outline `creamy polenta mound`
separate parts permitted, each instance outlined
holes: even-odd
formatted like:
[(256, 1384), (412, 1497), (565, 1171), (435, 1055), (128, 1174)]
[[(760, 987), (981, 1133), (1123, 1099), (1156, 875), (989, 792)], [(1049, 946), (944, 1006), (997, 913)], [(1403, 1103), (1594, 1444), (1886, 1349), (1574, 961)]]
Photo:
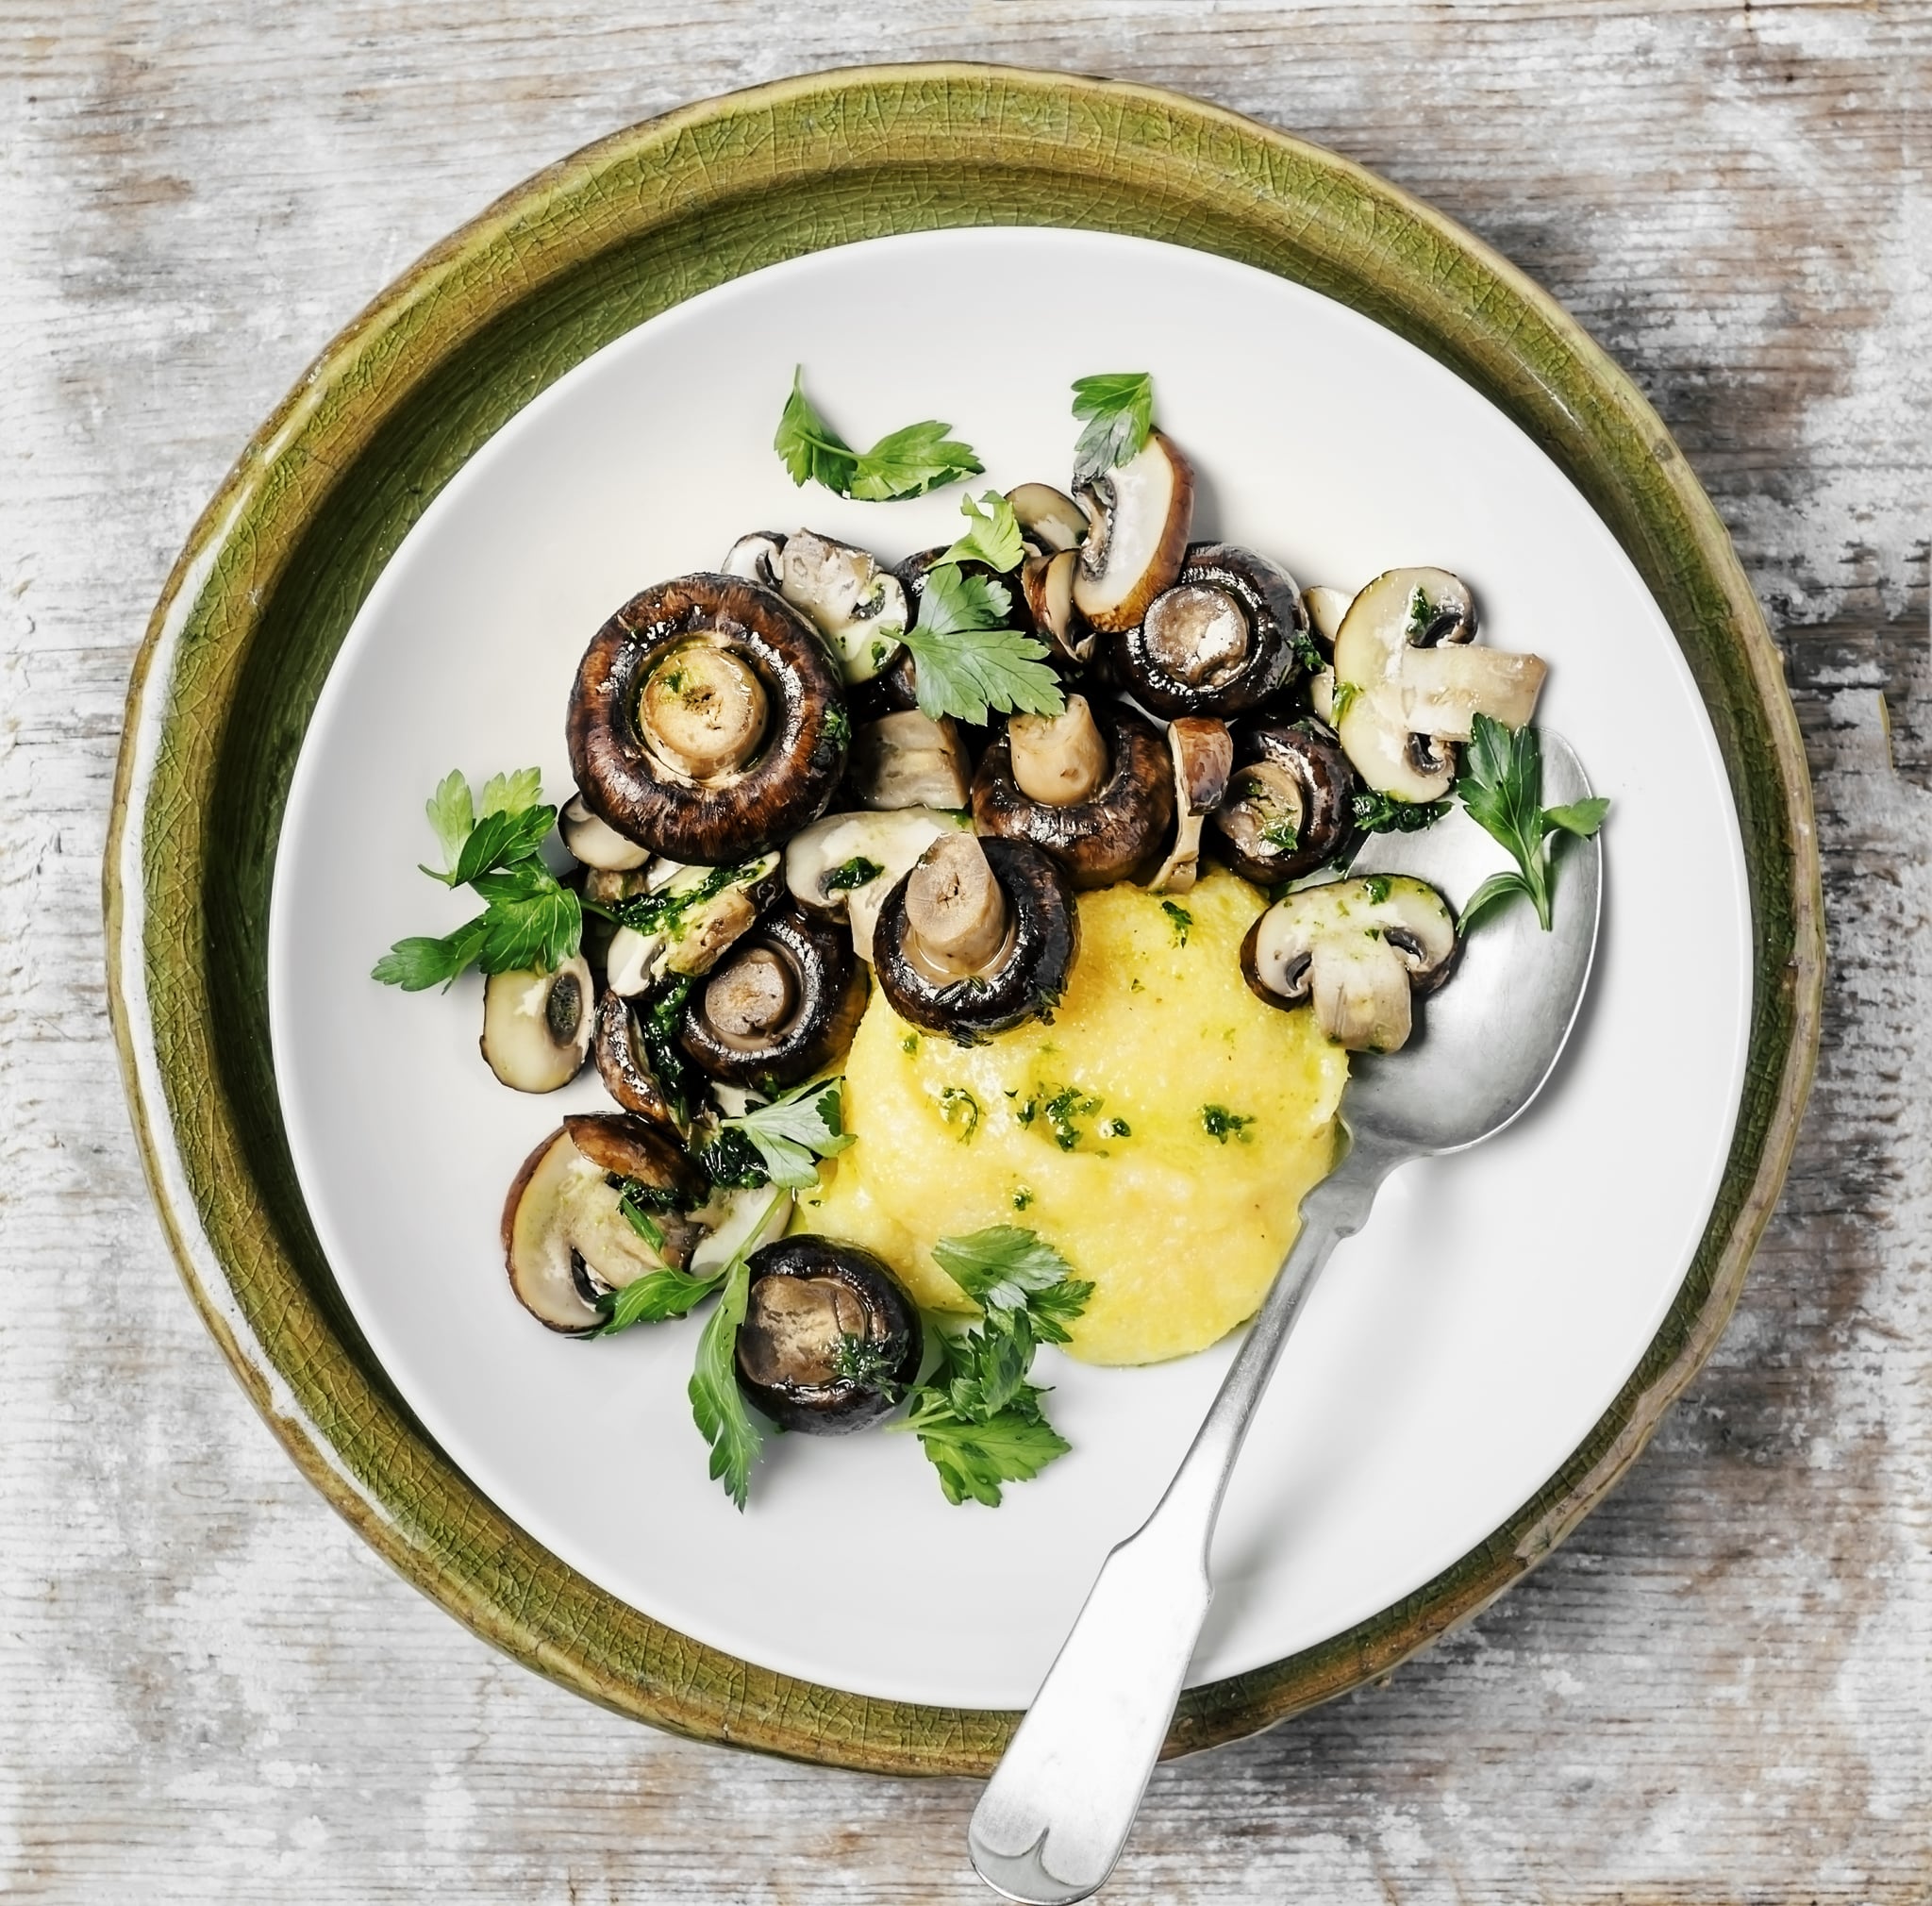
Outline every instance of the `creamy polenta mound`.
[(929, 1255), (937, 1239), (1006, 1223), (1030, 1228), (1055, 1246), (1095, 1292), (1072, 1331), (1072, 1353), (1092, 1363), (1133, 1365), (1201, 1350), (1255, 1313), (1297, 1230), (1300, 1199), (1331, 1167), (1347, 1054), (1323, 1038), (1309, 1011), (1283, 1012), (1255, 998), (1241, 978), (1240, 944), (1266, 898), (1247, 881), (1216, 871), (1179, 899), (1124, 885), (1079, 895), (1080, 952), (1052, 1023), (1031, 1022), (974, 1047), (906, 1025), (875, 988), (846, 1061), (845, 1121), (858, 1142), (827, 1165), (819, 1191), (801, 1195), (797, 1228), (865, 1246), (883, 1257), (923, 1307), (972, 1310)]

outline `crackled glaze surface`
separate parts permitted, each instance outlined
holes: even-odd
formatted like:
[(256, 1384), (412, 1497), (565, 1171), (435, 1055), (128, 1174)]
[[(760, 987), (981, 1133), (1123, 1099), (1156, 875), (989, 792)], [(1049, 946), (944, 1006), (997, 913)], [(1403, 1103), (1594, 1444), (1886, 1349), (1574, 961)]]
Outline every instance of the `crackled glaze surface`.
[[(8, 469), (9, 730), (8, 1077), (18, 1175), (8, 1233), (39, 1276), (0, 1335), (11, 1415), (8, 1555), (9, 1726), (25, 1730), (0, 1783), (0, 1873), (44, 1897), (92, 1897), (155, 1872), (139, 1848), (197, 1826), (167, 1897), (315, 1897), (323, 1867), (344, 1898), (405, 1897), (428, 1871), (454, 1887), (617, 1888), (648, 1872), (657, 1897), (885, 1896), (954, 1887), (965, 1788), (877, 1786), (713, 1755), (607, 1724), (485, 1655), (393, 1586), (284, 1480), (169, 1291), (106, 1079), (87, 892), (131, 620), (234, 442), (357, 298), (479, 197), (599, 126), (774, 70), (875, 53), (987, 52), (1164, 78), (1314, 134), (1420, 188), (1539, 272), (1641, 377), (1721, 504), (1784, 635), (1819, 780), (1844, 973), (1829, 1061), (1794, 1182), (1734, 1332), (1629, 1485), (1532, 1585), (1404, 1675), (1396, 1691), (1161, 1776), (1121, 1889), (1170, 1897), (1460, 1892), (1781, 1892), (1797, 1873), (1819, 1898), (1905, 1897), (1923, 1876), (1925, 1552), (1908, 1509), (1926, 1454), (1910, 1396), (1923, 1127), (1907, 1091), (1923, 1009), (1924, 447), (1903, 421), (1924, 410), (1924, 306), (1910, 295), (1925, 215), (1905, 107), (1926, 84), (1924, 25), (1909, 8), (1605, 10), (1588, 22), (1534, 8), (1220, 11), (1142, 8), (992, 15), (918, 6), (876, 35), (833, 8), (749, 47), (718, 7), (582, 38), (495, 32), (475, 9), (334, 9), (292, 21), (307, 63), (214, 19), (125, 5), (96, 24), (21, 37), (6, 58), (20, 267), (6, 294), (9, 336), (30, 342), (14, 391), (36, 458)], [(724, 1861), (680, 1854), (693, 1809), (744, 1829)], [(122, 1268), (109, 1288), (52, 1277), (78, 1250)], [(387, 1756), (396, 1778), (358, 1800), (369, 1765)], [(566, 1804), (581, 1824), (568, 1853), (550, 1829)]]

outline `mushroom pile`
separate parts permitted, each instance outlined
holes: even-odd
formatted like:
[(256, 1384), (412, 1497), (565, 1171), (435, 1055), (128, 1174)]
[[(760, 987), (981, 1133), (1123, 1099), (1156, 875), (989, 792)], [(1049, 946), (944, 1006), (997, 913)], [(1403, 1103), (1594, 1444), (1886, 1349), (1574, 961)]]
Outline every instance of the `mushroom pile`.
[(515, 967), (487, 965), (482, 1055), (506, 1086), (547, 1094), (592, 1064), (618, 1110), (569, 1118), (534, 1149), (513, 1184), (502, 1221), (512, 1290), (552, 1329), (591, 1334), (627, 1315), (682, 1315), (729, 1262), (753, 1266), (734, 1356), (742, 1392), (785, 1426), (829, 1433), (869, 1423), (908, 1390), (920, 1365), (920, 1315), (882, 1262), (822, 1238), (786, 1238), (791, 1189), (842, 1145), (835, 1075), (874, 985), (907, 1025), (971, 1045), (1054, 1012), (1080, 954), (1078, 894), (1121, 883), (1184, 894), (1209, 858), (1270, 894), (1241, 950), (1245, 980), (1272, 1007), (1311, 1010), (1324, 1034), (1349, 1050), (1393, 1051), (1411, 1036), (1415, 1004), (1453, 974), (1458, 924), (1442, 895), (1413, 878), (1347, 876), (1364, 831), (1432, 823), (1481, 716), (1520, 730), (1532, 717), (1545, 665), (1478, 644), (1473, 592), (1447, 570), (1393, 568), (1351, 594), (1302, 586), (1271, 556), (1193, 535), (1195, 471), (1154, 421), (1147, 380), (1107, 379), (1141, 389), (1141, 412), (1090, 426), (1069, 491), (1035, 480), (965, 504), (969, 535), (898, 562), (809, 529), (746, 533), (708, 570), (660, 581), (626, 601), (590, 640), (570, 694), (566, 734), (575, 789), (558, 819), (568, 872), (528, 856), (489, 878), (581, 912), (581, 940)]

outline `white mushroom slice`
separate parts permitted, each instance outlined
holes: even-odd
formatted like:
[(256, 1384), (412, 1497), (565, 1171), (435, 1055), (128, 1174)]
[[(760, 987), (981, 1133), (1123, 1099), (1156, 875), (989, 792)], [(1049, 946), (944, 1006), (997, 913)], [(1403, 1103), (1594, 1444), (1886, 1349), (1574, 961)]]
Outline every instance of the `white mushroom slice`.
[(1087, 801), (1105, 778), (1109, 767), (1108, 749), (1085, 695), (1073, 694), (1058, 715), (1016, 713), (1009, 718), (1007, 730), (1014, 782), (1028, 798), (1048, 806), (1072, 806)]
[(731, 945), (756, 923), (761, 894), (779, 867), (779, 855), (772, 852), (730, 870), (654, 861), (643, 879), (653, 902), (652, 916), (641, 926), (619, 925), (605, 954), (606, 985), (625, 996), (635, 996), (670, 972), (695, 977), (708, 972)]
[(1157, 429), (1134, 459), (1103, 474), (1079, 495), (1091, 526), (1072, 591), (1074, 606), (1095, 628), (1113, 633), (1134, 627), (1155, 597), (1175, 582), (1183, 562), (1192, 514), (1193, 475), (1186, 457)]
[(1515, 729), (1531, 720), (1547, 665), (1538, 657), (1467, 644), (1431, 648), (1407, 647), (1401, 656), (1399, 673), (1405, 719), (1411, 732), (1459, 742), (1470, 740), (1474, 713), (1482, 713)]
[(498, 1079), (508, 1087), (529, 1093), (548, 1093), (569, 1083), (585, 1062), (593, 1028), (593, 984), (589, 963), (578, 955), (553, 972), (537, 968), (491, 974), (486, 982), (481, 1052)]
[(1080, 561), (1077, 548), (1027, 557), (1020, 571), (1022, 591), (1038, 630), (1047, 636), (1053, 646), (1070, 660), (1082, 664), (1091, 657), (1098, 641), (1097, 635), (1085, 627), (1074, 604), (1074, 588)]
[(1352, 600), (1349, 593), (1318, 584), (1305, 589), (1303, 597), (1312, 627), (1323, 643), (1331, 648)]
[(753, 532), (739, 539), (732, 546), (722, 565), (722, 573), (755, 582), (777, 590), (781, 585), (783, 559), (787, 539), (777, 532)]
[(1407, 1043), (1411, 1028), (1411, 995), (1441, 984), (1456, 948), (1455, 922), (1447, 903), (1433, 887), (1407, 876), (1374, 876), (1303, 889), (1275, 903), (1256, 921), (1242, 948), (1243, 969), (1252, 989), (1267, 1001), (1289, 1009), (1312, 999), (1318, 1025), (1326, 1037), (1351, 1050), (1392, 1052)]
[(588, 809), (579, 794), (566, 803), (559, 817), (559, 830), (565, 845), (575, 859), (588, 867), (608, 872), (627, 872), (643, 866), (650, 858), (650, 851), (616, 830)]
[(873, 930), (883, 898), (941, 834), (970, 829), (970, 816), (916, 806), (903, 810), (829, 815), (795, 835), (784, 852), (787, 886), (802, 907), (823, 913), (846, 913), (856, 953), (871, 964)]
[[(1420, 567), (1389, 571), (1366, 586), (1352, 601), (1335, 641), (1333, 722), (1344, 750), (1368, 787), (1410, 802), (1426, 802), (1442, 797), (1454, 777), (1457, 759), (1445, 737), (1416, 727), (1409, 719), (1411, 694), (1406, 676), (1414, 654), (1470, 644), (1475, 632), (1474, 602), (1461, 580), (1444, 570)], [(1417, 681), (1427, 719), (1461, 719), (1465, 735), (1470, 714), (1490, 711), (1478, 696), (1450, 715), (1433, 693), (1494, 691), (1500, 684), (1437, 675)], [(1532, 686), (1528, 671), (1518, 671), (1495, 700), (1498, 708), (1519, 708), (1527, 687), (1531, 708), (1541, 680), (1540, 663)]]
[(1030, 482), (1019, 485), (1006, 494), (1024, 538), (1048, 554), (1076, 549), (1087, 534), (1087, 516), (1074, 500), (1051, 485)]
[(894, 659), (909, 617), (903, 584), (867, 552), (803, 529), (785, 540), (779, 587), (786, 599), (807, 613), (833, 650), (848, 684), (871, 679)]
[(599, 1291), (620, 1290), (640, 1277), (667, 1267), (675, 1254), (661, 1253), (635, 1229), (619, 1208), (622, 1193), (608, 1183), (605, 1167), (583, 1155), (565, 1129), (533, 1151), (510, 1189), (502, 1226), (511, 1289), (525, 1307), (551, 1329), (575, 1332), (592, 1329), (605, 1320), (592, 1299)]
[(1187, 892), (1197, 882), (1204, 822), (1224, 798), (1232, 772), (1234, 753), (1232, 735), (1225, 722), (1207, 717), (1178, 717), (1168, 726), (1167, 737), (1174, 764), (1176, 794), (1176, 838), (1149, 887), (1157, 893)]
[(792, 1216), (793, 1199), (790, 1194), (778, 1194), (769, 1184), (756, 1187), (717, 1192), (708, 1205), (691, 1214), (694, 1222), (711, 1227), (692, 1250), (689, 1267), (691, 1277), (709, 1277), (724, 1269), (741, 1249), (746, 1255), (784, 1235)]
[(852, 742), (849, 771), (854, 785), (868, 807), (884, 811), (918, 807), (961, 809), (969, 803), (971, 774), (964, 747), (950, 717), (934, 720), (916, 710), (908, 710), (858, 727)]

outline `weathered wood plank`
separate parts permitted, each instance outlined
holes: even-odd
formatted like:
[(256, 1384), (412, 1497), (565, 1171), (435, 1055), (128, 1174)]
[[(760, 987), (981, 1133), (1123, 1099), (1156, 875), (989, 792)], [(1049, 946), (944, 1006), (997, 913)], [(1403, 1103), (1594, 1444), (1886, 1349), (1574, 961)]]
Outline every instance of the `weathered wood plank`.
[(245, 1406), (181, 1296), (143, 1195), (105, 1027), (96, 887), (127, 660), (174, 550), (228, 460), (321, 342), (412, 255), (541, 163), (618, 125), (719, 89), (861, 59), (994, 58), (1165, 82), (1254, 113), (1357, 156), (1455, 213), (1552, 287), (1641, 381), (1718, 499), (1783, 634), (1817, 777), (1835, 961), (1827, 1047), (1797, 1170), (1730, 1335), (1619, 1496), (1523, 1589), (1378, 1690), (1200, 1761), (1162, 1770), (1112, 1896), (1124, 1899), (1925, 1899), (1932, 1877), (1932, 660), (1926, 639), (1932, 394), (1932, 192), (1925, 181), (1932, 18), (1921, 6), (1188, 5), (1151, 0), (910, 0), (895, 8), (656, 0), (621, 17), (548, 0), (342, 0), (234, 10), (208, 0), (104, 0), (87, 8), (0, 1), (0, 1884), (25, 1898), (212, 1900), (979, 1899), (960, 1850), (971, 1788), (833, 1776), (654, 1737), (585, 1707), (496, 1658), (394, 1580), (299, 1481)]

